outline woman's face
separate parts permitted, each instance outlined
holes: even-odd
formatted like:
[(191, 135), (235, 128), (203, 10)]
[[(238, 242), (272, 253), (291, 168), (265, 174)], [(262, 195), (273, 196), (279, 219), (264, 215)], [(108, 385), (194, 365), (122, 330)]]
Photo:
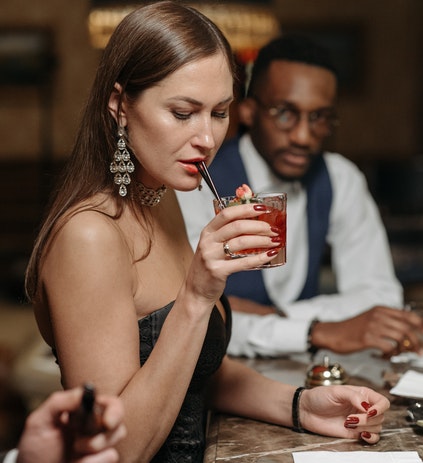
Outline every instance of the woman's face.
[(182, 67), (153, 87), (141, 93), (133, 104), (124, 99), (122, 108), (130, 145), (140, 165), (136, 169), (136, 178), (152, 189), (164, 184), (175, 189), (186, 191), (196, 188), (200, 181), (200, 176), (194, 163), (203, 160), (209, 165), (224, 139), (229, 123), (229, 106), (233, 99), (233, 78), (224, 55), (220, 53), (192, 62)]

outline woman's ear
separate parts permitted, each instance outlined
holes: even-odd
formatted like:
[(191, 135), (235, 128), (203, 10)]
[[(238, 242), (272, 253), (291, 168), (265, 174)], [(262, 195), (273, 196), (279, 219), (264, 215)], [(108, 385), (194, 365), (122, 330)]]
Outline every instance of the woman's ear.
[(256, 108), (256, 103), (253, 98), (247, 97), (239, 103), (238, 108), (239, 117), (240, 123), (250, 128), (253, 124)]
[(108, 108), (112, 116), (120, 127), (126, 127), (126, 118), (124, 108), (124, 104), (122, 96), (122, 88), (119, 83), (115, 83), (114, 87), (109, 99)]

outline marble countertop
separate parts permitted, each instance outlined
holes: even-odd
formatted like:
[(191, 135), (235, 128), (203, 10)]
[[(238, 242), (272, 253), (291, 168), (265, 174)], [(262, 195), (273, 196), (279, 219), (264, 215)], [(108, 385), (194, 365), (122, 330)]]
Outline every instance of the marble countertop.
[[(405, 399), (391, 396), (384, 384), (382, 376), (391, 367), (388, 361), (379, 359), (370, 352), (358, 355), (337, 357), (332, 360), (337, 361), (347, 370), (351, 378), (348, 384), (369, 385), (384, 393), (391, 401), (391, 408), (387, 413), (381, 439), (377, 445), (373, 446), (354, 440), (326, 437), (310, 434), (295, 433), (290, 429), (238, 417), (214, 413), (210, 417), (204, 463), (221, 462), (264, 463), (293, 463), (293, 452), (321, 450), (332, 451), (355, 451), (359, 450), (374, 451), (417, 451), (423, 460), (423, 429), (413, 426), (407, 419), (406, 409), (409, 402)], [(278, 359), (241, 360), (269, 377), (296, 385), (304, 385), (307, 370), (311, 365), (308, 356)]]

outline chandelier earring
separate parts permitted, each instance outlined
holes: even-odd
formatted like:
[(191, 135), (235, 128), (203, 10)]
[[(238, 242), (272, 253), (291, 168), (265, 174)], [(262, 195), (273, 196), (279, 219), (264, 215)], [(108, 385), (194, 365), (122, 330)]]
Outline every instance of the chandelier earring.
[(130, 154), (126, 145), (125, 136), (126, 138), (125, 130), (123, 127), (119, 127), (118, 132), (117, 148), (114, 154), (113, 160), (110, 165), (110, 171), (114, 176), (114, 183), (119, 186), (119, 195), (123, 197), (127, 196), (127, 187), (131, 182), (130, 174), (134, 172), (135, 167), (130, 157)]

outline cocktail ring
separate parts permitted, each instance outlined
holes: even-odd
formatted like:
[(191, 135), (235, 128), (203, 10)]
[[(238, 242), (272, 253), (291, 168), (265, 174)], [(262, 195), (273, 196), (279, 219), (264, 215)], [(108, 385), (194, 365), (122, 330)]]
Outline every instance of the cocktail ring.
[(231, 251), (227, 242), (226, 242), (224, 243), (223, 244), (223, 250), (225, 254), (229, 257), (233, 258), (235, 256)]

